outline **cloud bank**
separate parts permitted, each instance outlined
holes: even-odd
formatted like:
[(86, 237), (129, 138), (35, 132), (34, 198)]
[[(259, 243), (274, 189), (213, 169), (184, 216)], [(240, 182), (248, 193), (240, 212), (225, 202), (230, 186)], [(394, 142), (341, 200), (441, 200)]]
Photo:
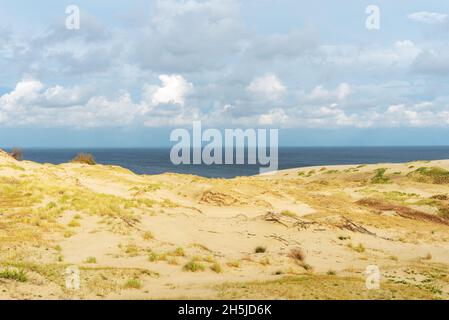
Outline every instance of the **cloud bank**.
[[(118, 24), (107, 24), (102, 19), (82, 9), (81, 29), (77, 31), (66, 30), (62, 19), (28, 33), (5, 26), (0, 26), (0, 126), (5, 127), (65, 127), (76, 128), (189, 126), (193, 120), (202, 120), (206, 126), (267, 126), (287, 128), (449, 127), (449, 44), (437, 36), (408, 38), (408, 34), (384, 41), (358, 41), (322, 39), (323, 34), (319, 27), (298, 24), (283, 30), (257, 30), (243, 13), (242, 1), (192, 0), (187, 1), (165, 0), (152, 2), (151, 10), (132, 12)], [(442, 12), (421, 11), (408, 13), (402, 19), (434, 26), (444, 33), (448, 15)], [(354, 32), (354, 38), (370, 36), (361, 23), (361, 29)]]

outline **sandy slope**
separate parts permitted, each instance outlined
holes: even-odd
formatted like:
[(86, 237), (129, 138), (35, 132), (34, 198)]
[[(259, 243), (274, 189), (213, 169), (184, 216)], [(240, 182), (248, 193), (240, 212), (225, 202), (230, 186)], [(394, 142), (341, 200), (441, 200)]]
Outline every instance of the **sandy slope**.
[[(153, 176), (138, 176), (120, 167), (73, 164), (53, 165), (15, 161), (0, 150), (0, 298), (54, 299), (79, 298), (83, 299), (222, 298), (336, 299), (359, 298), (387, 299), (394, 298), (424, 298), (445, 299), (449, 297), (449, 185), (449, 160), (416, 163), (319, 167), (288, 170), (271, 175), (231, 179), (209, 179), (187, 175), (169, 174)], [(378, 265), (382, 274), (381, 289), (366, 290), (364, 270), (370, 265)], [(74, 265), (80, 267), (81, 289), (76, 291), (65, 289), (65, 268)], [(21, 270), (27, 275), (22, 283), (17, 274)], [(303, 255), (292, 257), (292, 250), (301, 251)], [(256, 253), (256, 247), (264, 247), (266, 252)]]

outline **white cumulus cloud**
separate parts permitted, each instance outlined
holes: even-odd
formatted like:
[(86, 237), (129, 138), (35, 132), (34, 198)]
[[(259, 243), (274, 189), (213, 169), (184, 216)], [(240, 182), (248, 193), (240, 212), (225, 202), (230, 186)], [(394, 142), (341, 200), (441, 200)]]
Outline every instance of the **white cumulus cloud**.
[(286, 88), (276, 75), (272, 74), (268, 74), (261, 77), (256, 78), (251, 82), (247, 88), (248, 91), (257, 96), (263, 98), (270, 100), (280, 100), (286, 91)]
[(443, 23), (447, 18), (447, 14), (440, 13), (434, 12), (420, 11), (422, 12), (415, 12), (408, 15), (408, 18), (413, 21), (418, 22), (430, 24), (434, 24)]
[(193, 84), (185, 80), (182, 76), (178, 75), (160, 75), (159, 78), (162, 83), (162, 86), (152, 85), (144, 85), (144, 95), (145, 99), (153, 105), (166, 104), (170, 103), (174, 104), (178, 104), (184, 107), (186, 96), (193, 91)]
[(335, 90), (329, 90), (324, 87), (325, 86), (320, 85), (315, 87), (310, 93), (307, 97), (308, 99), (316, 101), (321, 101), (336, 100), (340, 101), (346, 99), (351, 93), (351, 88), (349, 84), (345, 83), (341, 83)]

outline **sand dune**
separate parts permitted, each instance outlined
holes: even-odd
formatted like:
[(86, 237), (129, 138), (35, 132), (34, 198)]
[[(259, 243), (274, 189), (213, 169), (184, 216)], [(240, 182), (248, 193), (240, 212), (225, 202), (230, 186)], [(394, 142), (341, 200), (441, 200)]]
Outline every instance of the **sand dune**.
[[(328, 299), (449, 299), (449, 160), (392, 164), (317, 167), (285, 170), (272, 175), (223, 179), (210, 179), (188, 175), (168, 174), (151, 176), (137, 175), (121, 167), (74, 164), (49, 165), (15, 160), (0, 150), (0, 299), (162, 299), (181, 298)], [(370, 265), (377, 265), (382, 274), (380, 290), (367, 290), (365, 270)], [(80, 290), (66, 289), (65, 269), (76, 265), (80, 271)]]

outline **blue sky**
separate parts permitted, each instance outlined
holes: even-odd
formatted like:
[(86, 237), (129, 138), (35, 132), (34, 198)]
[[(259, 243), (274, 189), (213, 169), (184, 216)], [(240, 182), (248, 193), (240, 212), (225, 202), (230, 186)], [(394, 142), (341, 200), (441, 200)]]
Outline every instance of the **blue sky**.
[[(37, 4), (19, 0), (11, 1), (0, 0), (0, 146), (91, 147), (170, 146), (169, 135), (173, 128), (190, 128), (193, 120), (201, 120), (204, 127), (225, 128), (280, 128), (280, 145), (447, 145), (445, 137), (449, 129), (449, 3), (442, 1), (337, 1), (257, 0), (71, 1), (41, 1)], [(66, 23), (66, 5), (77, 5), (80, 10), (80, 30), (67, 30)], [(379, 9), (379, 30), (368, 30), (365, 25), (367, 5), (376, 5)]]

